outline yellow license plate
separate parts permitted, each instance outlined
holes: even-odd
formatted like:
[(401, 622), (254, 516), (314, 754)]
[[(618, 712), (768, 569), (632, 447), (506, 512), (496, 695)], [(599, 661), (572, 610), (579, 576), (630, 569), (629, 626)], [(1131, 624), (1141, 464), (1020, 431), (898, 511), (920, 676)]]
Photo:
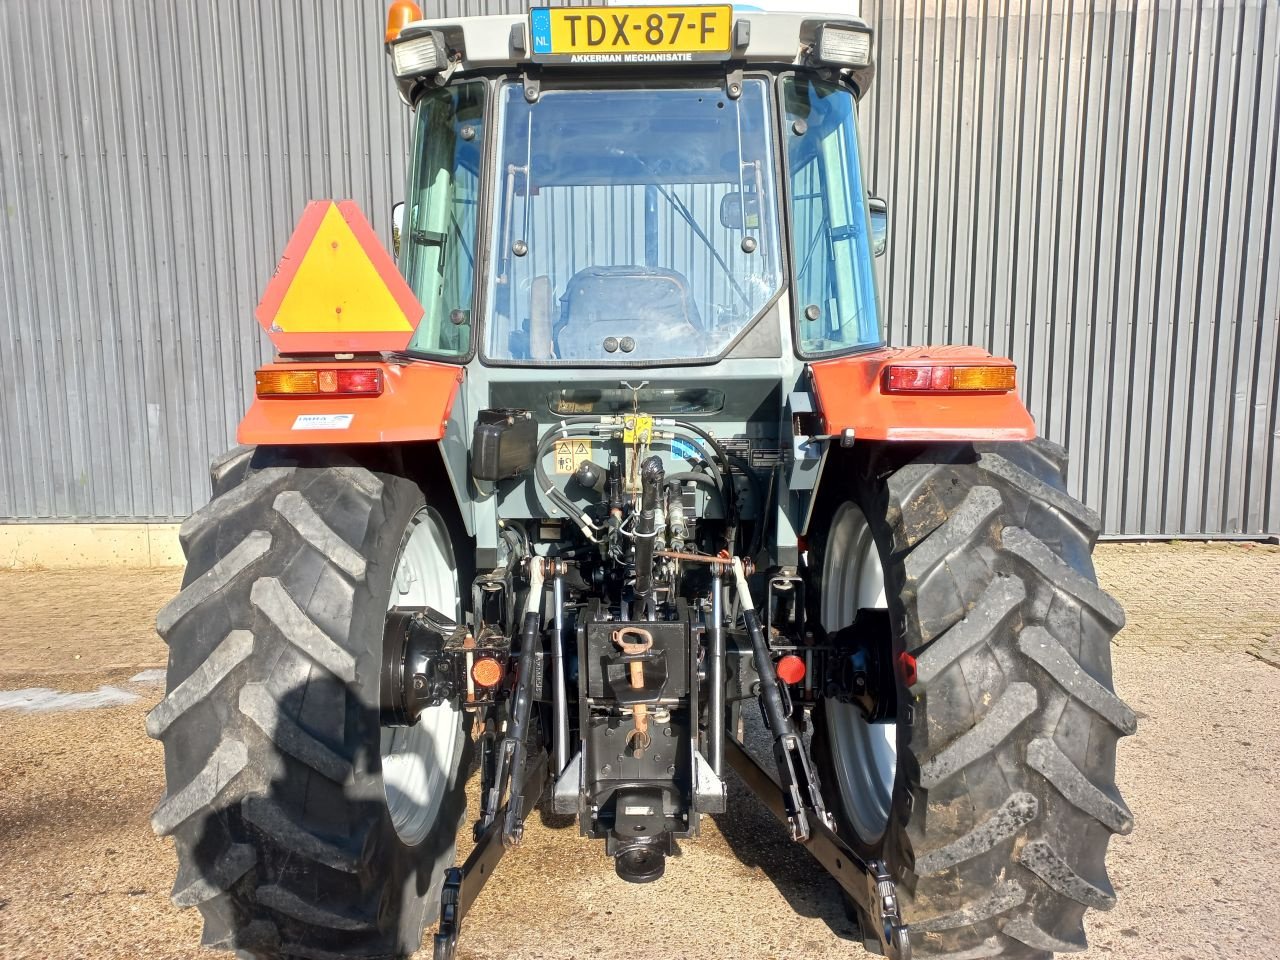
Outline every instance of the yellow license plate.
[(732, 9), (730, 5), (708, 6), (646, 6), (535, 8), (530, 12), (533, 59), (538, 60), (565, 60), (582, 63), (625, 63), (666, 62), (724, 58), (731, 49)]

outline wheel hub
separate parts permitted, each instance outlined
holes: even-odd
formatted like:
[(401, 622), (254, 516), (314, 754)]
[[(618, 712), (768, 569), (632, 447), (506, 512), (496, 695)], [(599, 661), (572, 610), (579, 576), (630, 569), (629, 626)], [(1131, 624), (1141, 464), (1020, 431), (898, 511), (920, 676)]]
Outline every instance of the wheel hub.
[(453, 659), (444, 652), (447, 644), (460, 632), (465, 635), (465, 630), (437, 611), (394, 608), (387, 615), (384, 633), (383, 664), (380, 680), (380, 715), (383, 726), (411, 726), (417, 723), (423, 709), (443, 704), (458, 695), (460, 688)]
[[(851, 645), (848, 671), (851, 685), (861, 673), (865, 688), (855, 695), (830, 697), (825, 702), (827, 729), (841, 802), (854, 831), (863, 842), (874, 846), (883, 837), (889, 818), (897, 764), (897, 728), (887, 711), (887, 697), (883, 691), (893, 687), (889, 621), (883, 569), (869, 524), (857, 505), (848, 502), (837, 511), (832, 523), (823, 561), (821, 613), (824, 625), (838, 637), (846, 637)], [(865, 652), (869, 646), (880, 651), (875, 657)], [(883, 719), (869, 723), (868, 713)]]
[(892, 656), (892, 625), (888, 610), (881, 608), (859, 609), (852, 625), (837, 632), (831, 639), (838, 652), (828, 679), (827, 696), (858, 706), (865, 723), (895, 722), (897, 710), (897, 683)]
[[(405, 843), (420, 844), (433, 827), (440, 804), (448, 786), (454, 749), (462, 722), (462, 712), (453, 703), (445, 702), (435, 706), (419, 705), (416, 725), (383, 728), (380, 749), (385, 797), (395, 829)], [(460, 611), (458, 578), (445, 525), (436, 512), (425, 507), (416, 514), (405, 533), (391, 580), (389, 619), (393, 619), (397, 608), (433, 608), (456, 616)], [(387, 682), (389, 675), (401, 676), (414, 665), (415, 650), (430, 645), (426, 637), (404, 644), (402, 653), (393, 648), (389, 659), (385, 651), (379, 685)]]

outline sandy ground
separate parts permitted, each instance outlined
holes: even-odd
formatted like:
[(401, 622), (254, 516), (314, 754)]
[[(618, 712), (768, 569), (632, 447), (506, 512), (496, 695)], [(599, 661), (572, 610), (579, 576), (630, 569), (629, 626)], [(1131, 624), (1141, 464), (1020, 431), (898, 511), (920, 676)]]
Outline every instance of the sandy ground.
[[(1130, 624), (1115, 651), (1117, 686), (1141, 717), (1139, 734), (1120, 745), (1120, 783), (1139, 825), (1133, 835), (1114, 839), (1109, 865), (1120, 903), (1110, 914), (1090, 914), (1090, 958), (1280, 958), (1280, 815), (1277, 811), (1280, 740), (1274, 705), (1280, 700), (1280, 670), (1248, 653), (1275, 633), (1280, 619), (1280, 549), (1189, 546), (1170, 548), (1102, 547), (1099, 574), (1130, 608)], [(146, 818), (163, 789), (161, 748), (143, 734), (142, 720), (163, 689), (128, 681), (138, 670), (162, 664), (166, 652), (149, 628), (155, 609), (177, 588), (177, 571), (111, 571), (0, 573), (0, 690), (44, 685), (71, 692), (112, 684), (140, 697), (126, 706), (75, 713), (26, 714), (0, 710), (0, 959), (198, 958), (199, 915), (174, 909), (167, 898), (175, 867), (169, 843), (153, 837)], [(706, 821), (702, 839), (688, 842), (660, 884), (638, 888), (618, 882), (601, 848), (566, 828), (531, 820), (523, 848), (506, 858), (466, 921), (461, 956), (465, 958), (774, 958), (858, 957), (833, 884), (783, 834), (767, 812), (732, 781), (731, 816)], [(1172, 600), (1157, 607), (1145, 600), (1143, 579), (1158, 581)], [(1226, 586), (1235, 598), (1206, 609)], [(79, 599), (55, 608), (49, 596)], [(1216, 584), (1198, 595), (1192, 582)]]

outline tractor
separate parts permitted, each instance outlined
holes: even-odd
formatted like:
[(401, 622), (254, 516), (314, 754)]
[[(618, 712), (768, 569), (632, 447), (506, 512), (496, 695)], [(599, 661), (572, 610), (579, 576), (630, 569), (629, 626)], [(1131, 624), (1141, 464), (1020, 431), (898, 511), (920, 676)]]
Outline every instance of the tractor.
[[(278, 355), (259, 370), (237, 448), (212, 463), (212, 499), (180, 527), (187, 563), (183, 587), (156, 620), (169, 651), (167, 692), (146, 723), (164, 746), (167, 787), (151, 822), (174, 841), (179, 868), (172, 899), (204, 914), (204, 944), (258, 959), (406, 957), (430, 934), (437, 960), (453, 957), (468, 909), (537, 811), (575, 818), (582, 838), (600, 842), (621, 883), (660, 882), (679, 843), (696, 841), (704, 815), (730, 819), (730, 769), (837, 883), (865, 947), (890, 957), (1037, 958), (1085, 948), (1085, 911), (1115, 903), (1104, 860), (1110, 836), (1133, 828), (1115, 781), (1116, 741), (1135, 731), (1135, 715), (1113, 692), (1109, 646), (1125, 615), (1097, 584), (1091, 558), (1100, 518), (1066, 491), (1066, 452), (1036, 434), (1011, 361), (970, 346), (889, 346), (875, 272), (889, 231), (886, 205), (867, 193), (857, 115), (873, 78), (874, 28), (855, 13), (708, 5), (535, 7), (522, 14), (427, 19), (412, 1), (389, 8), (385, 48), (414, 129), (406, 190), (388, 252), (353, 201), (309, 204), (256, 312)], [(455, 857), (461, 829), (475, 840), (463, 863)]]

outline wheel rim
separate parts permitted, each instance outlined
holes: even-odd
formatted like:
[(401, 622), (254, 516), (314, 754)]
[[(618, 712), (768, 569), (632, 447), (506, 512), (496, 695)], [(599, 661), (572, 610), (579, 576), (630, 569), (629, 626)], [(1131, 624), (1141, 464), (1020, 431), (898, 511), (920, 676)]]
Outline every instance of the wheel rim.
[[(433, 827), (448, 781), (454, 750), (463, 715), (455, 706), (447, 703), (423, 710), (417, 724), (411, 727), (383, 728), (381, 740), (382, 773), (385, 796), (395, 830), (405, 843), (416, 845), (424, 839)], [(425, 507), (410, 521), (397, 558), (388, 606), (427, 606), (456, 619), (461, 615), (459, 583), (448, 534), (438, 514)]]
[[(875, 844), (883, 837), (890, 813), (897, 758), (897, 726), (893, 723), (868, 724), (857, 705), (828, 698), (825, 702), (827, 731), (840, 797), (851, 826), (864, 843)], [(848, 502), (839, 509), (833, 521), (823, 559), (821, 611), (825, 628), (831, 633), (852, 623), (859, 608), (886, 609), (887, 601), (882, 564), (869, 526), (861, 510)]]

